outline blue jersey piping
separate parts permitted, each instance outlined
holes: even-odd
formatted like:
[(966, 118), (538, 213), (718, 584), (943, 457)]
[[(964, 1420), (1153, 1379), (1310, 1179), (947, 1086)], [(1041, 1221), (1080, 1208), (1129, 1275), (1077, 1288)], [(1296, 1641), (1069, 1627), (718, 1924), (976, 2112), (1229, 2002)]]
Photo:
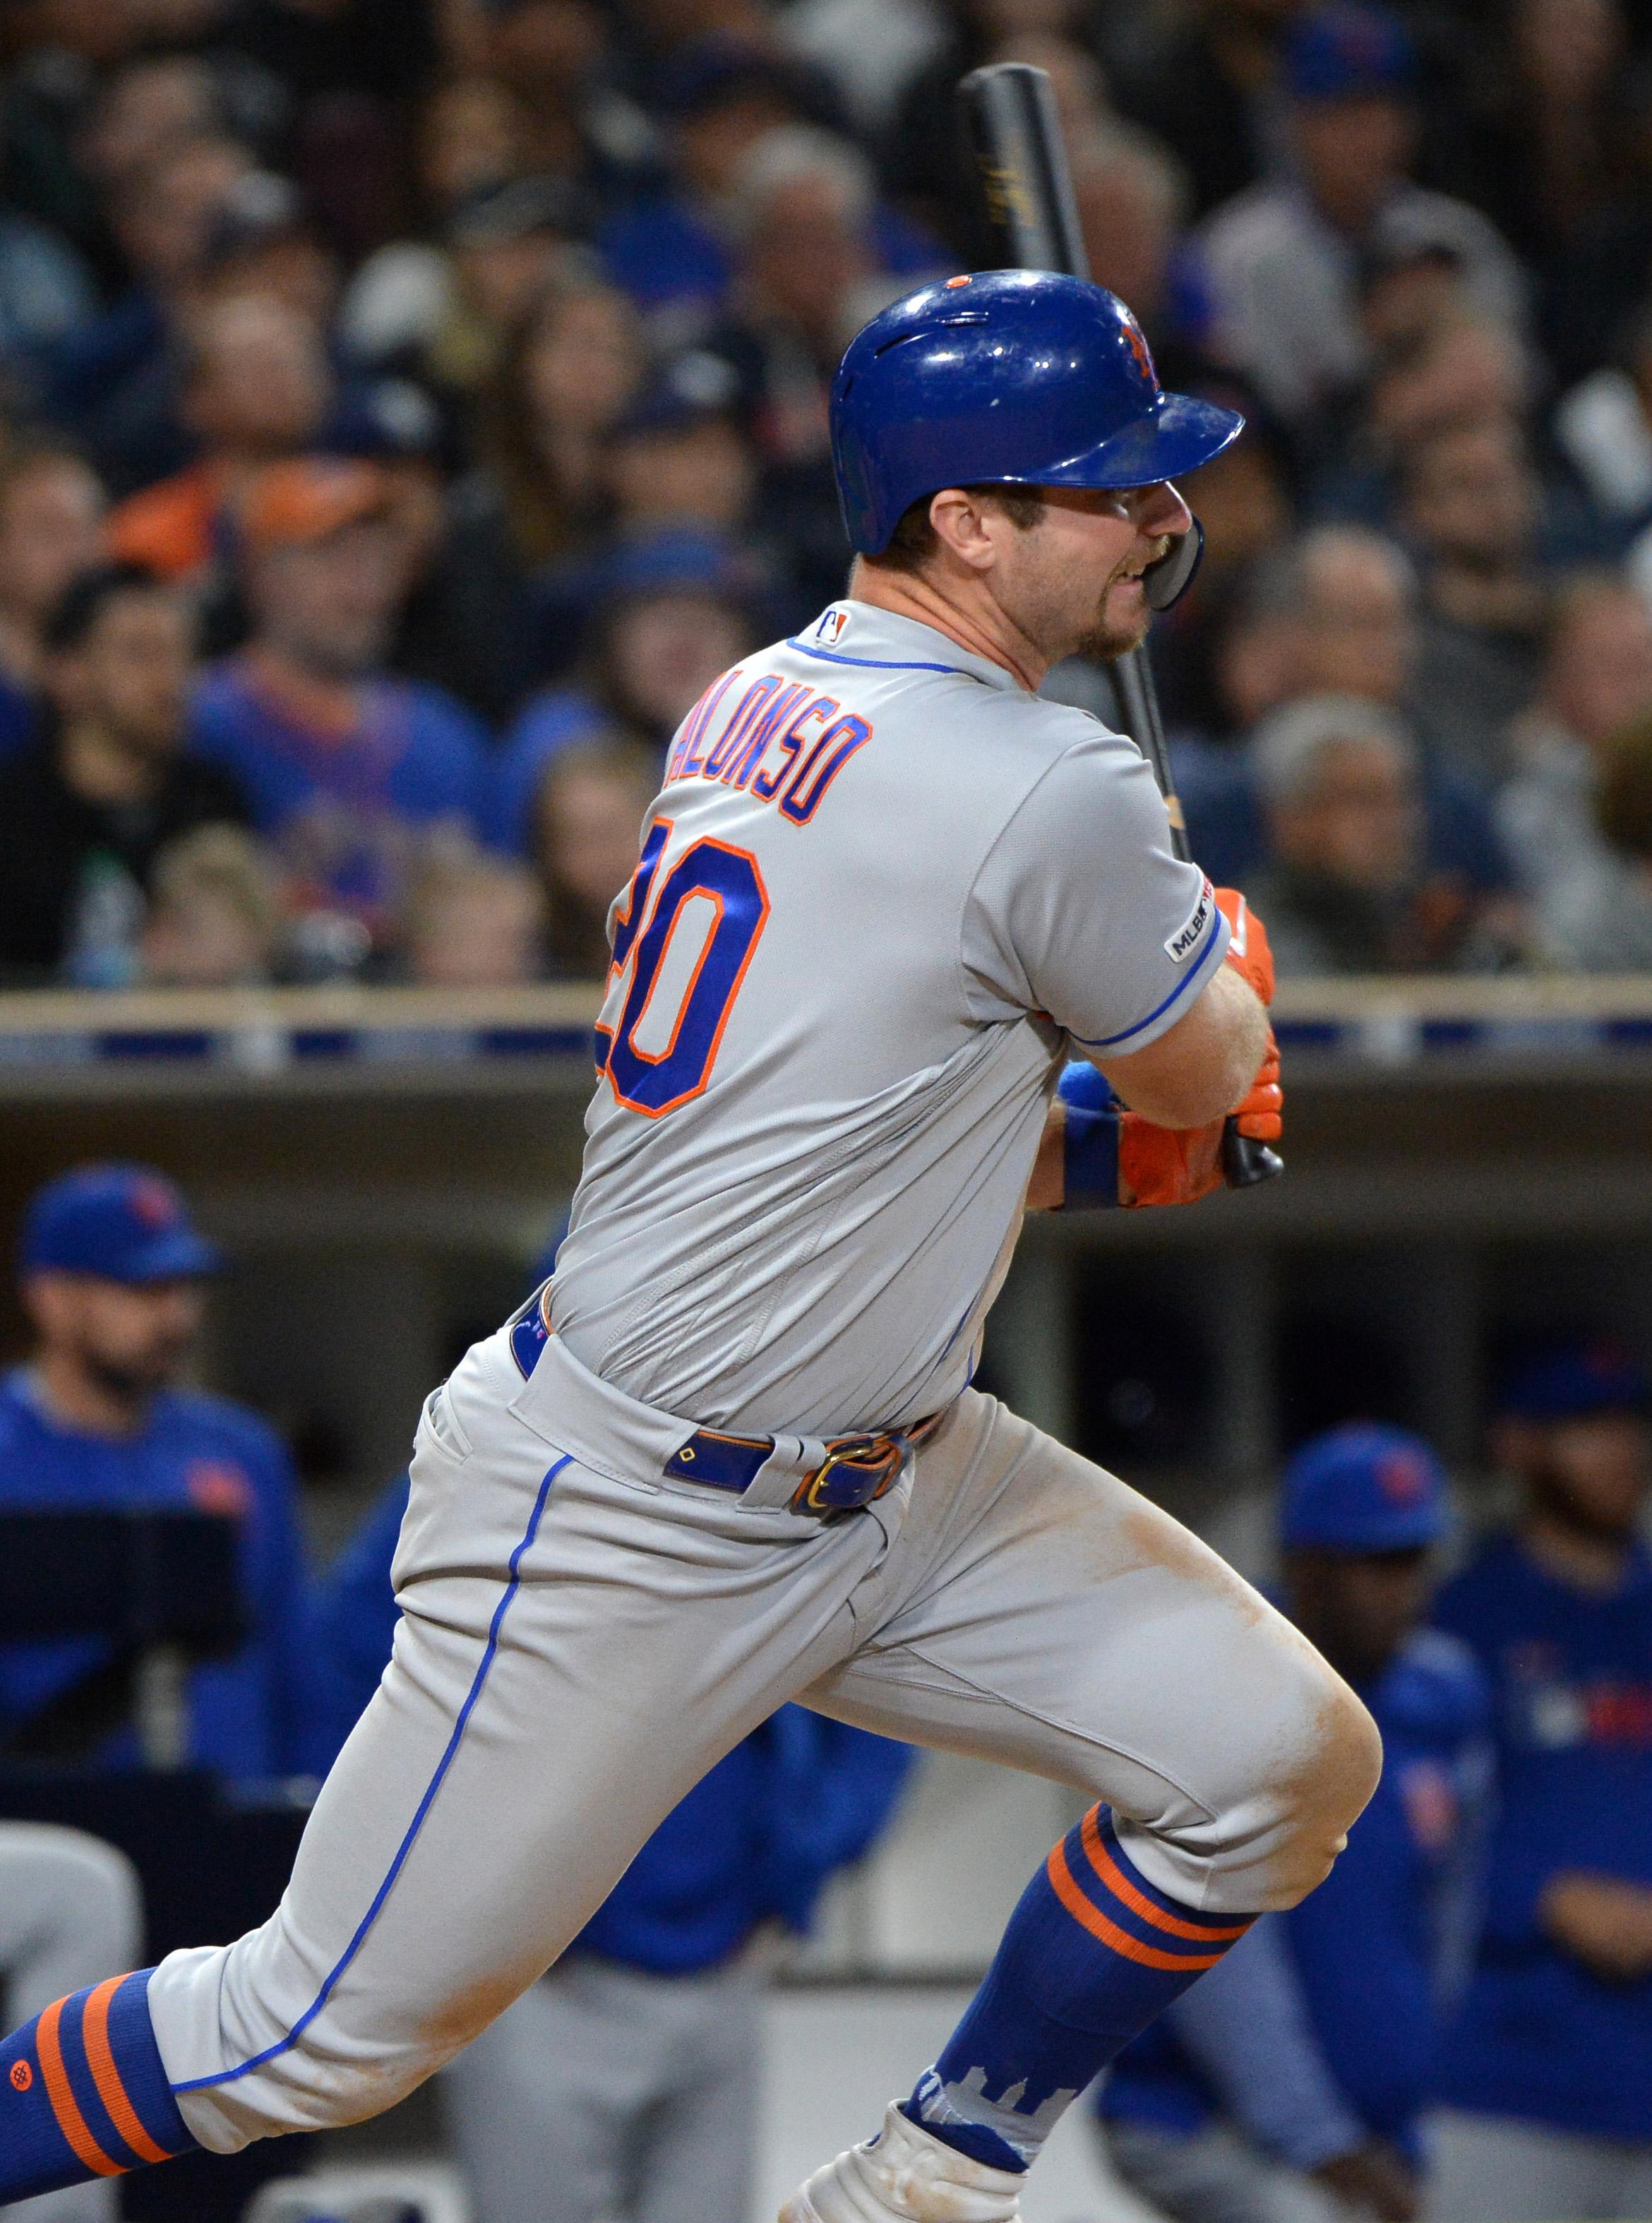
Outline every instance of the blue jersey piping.
[(1073, 1034), (1073, 1039), (1091, 1049), (1110, 1048), (1127, 1041), (1154, 1023), (1200, 978), (1205, 969), (1213, 948), (1226, 941), (1226, 929), (1220, 924), (1207, 940), (1207, 944), (1189, 972), (1172, 989), (1155, 1009), (1129, 1028), (1112, 1036), (1093, 1041)]
[(510, 1557), (508, 1584), (495, 1611), (483, 1654), (445, 1751), (384, 1879), (344, 1954), (328, 1974), (310, 2006), (294, 2022), (284, 2037), (239, 2066), (172, 2086), (174, 2095), (217, 2087), (238, 2080), (290, 2050), (325, 2006), (335, 1987), (361, 1949), (402, 1869), (455, 1756), (495, 1657), (503, 1619), (520, 1586), (519, 1565), (533, 1541), (553, 1481), (572, 1458), (564, 1453), (543, 1477), (526, 1533)]

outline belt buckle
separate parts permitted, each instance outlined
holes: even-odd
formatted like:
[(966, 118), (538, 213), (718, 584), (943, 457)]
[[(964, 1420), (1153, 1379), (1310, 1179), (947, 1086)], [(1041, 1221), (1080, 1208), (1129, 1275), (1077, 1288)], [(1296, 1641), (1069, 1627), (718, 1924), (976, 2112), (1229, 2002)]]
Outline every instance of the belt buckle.
[(838, 1439), (828, 1445), (825, 1461), (804, 1477), (790, 1502), (791, 1511), (824, 1522), (874, 1502), (895, 1485), (908, 1464), (911, 1445), (905, 1436), (872, 1435)]

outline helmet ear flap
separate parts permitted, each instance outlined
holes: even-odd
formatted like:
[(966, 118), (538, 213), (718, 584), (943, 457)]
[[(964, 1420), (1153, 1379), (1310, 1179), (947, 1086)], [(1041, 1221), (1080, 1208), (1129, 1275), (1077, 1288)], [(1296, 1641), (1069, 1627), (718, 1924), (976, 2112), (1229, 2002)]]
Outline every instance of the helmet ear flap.
[(1175, 538), (1166, 554), (1143, 571), (1143, 583), (1146, 601), (1152, 611), (1163, 612), (1174, 605), (1190, 587), (1201, 564), (1204, 551), (1204, 533), (1197, 517), (1193, 518), (1189, 530)]

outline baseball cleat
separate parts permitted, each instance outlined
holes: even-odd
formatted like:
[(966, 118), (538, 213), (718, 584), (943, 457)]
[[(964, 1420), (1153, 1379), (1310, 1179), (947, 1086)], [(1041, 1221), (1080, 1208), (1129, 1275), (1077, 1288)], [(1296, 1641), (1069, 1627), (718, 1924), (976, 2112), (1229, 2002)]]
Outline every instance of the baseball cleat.
[(892, 2101), (879, 2137), (848, 2150), (810, 2177), (781, 2209), (778, 2223), (1019, 2223), (1018, 2193), (1024, 2176), (974, 2161), (911, 2120)]

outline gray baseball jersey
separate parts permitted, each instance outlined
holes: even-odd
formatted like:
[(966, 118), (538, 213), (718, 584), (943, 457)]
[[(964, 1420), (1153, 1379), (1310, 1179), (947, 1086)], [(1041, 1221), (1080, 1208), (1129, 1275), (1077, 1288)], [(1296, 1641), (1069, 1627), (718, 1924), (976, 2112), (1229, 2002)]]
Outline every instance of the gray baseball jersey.
[(1102, 1056), (1143, 1049), (1182, 1017), (1221, 962), (1227, 931), (1203, 874), (1174, 857), (1164, 804), (1138, 749), (1083, 712), (1030, 696), (1006, 670), (924, 624), (845, 599), (808, 629), (721, 677), (680, 727), (646, 822), (638, 871), (613, 914), (615, 960), (598, 1032), (603, 1068), (588, 1118), (584, 1168), (552, 1297), (555, 1328), (585, 1366), (639, 1401), (721, 1428), (825, 1434), (902, 1424), (944, 1406), (968, 1378), (979, 1326), (1006, 1269), (1053, 1084), (1070, 1041)]

